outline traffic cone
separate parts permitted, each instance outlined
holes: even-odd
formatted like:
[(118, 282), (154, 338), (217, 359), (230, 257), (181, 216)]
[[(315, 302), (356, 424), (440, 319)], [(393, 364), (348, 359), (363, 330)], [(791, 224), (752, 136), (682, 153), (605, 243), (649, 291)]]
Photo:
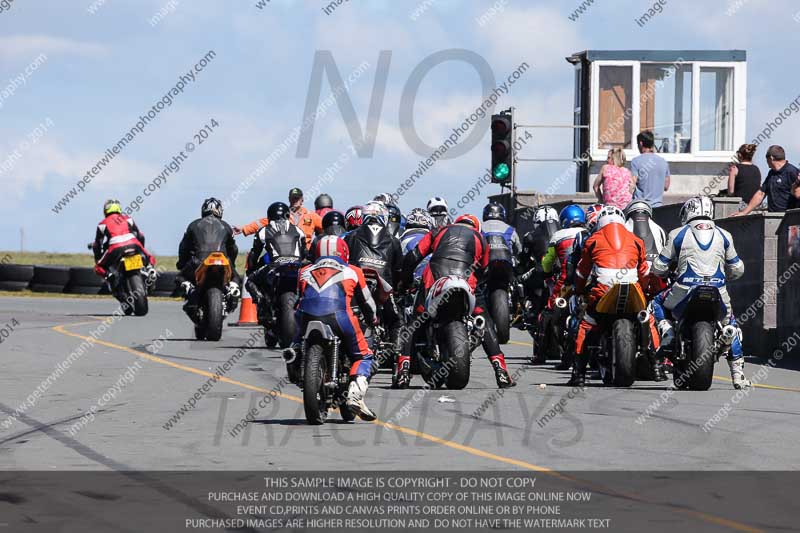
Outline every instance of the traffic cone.
[(242, 285), (242, 296), (240, 304), (240, 313), (238, 322), (232, 322), (228, 323), (228, 326), (237, 327), (258, 327), (257, 308), (246, 288), (246, 277), (245, 275)]

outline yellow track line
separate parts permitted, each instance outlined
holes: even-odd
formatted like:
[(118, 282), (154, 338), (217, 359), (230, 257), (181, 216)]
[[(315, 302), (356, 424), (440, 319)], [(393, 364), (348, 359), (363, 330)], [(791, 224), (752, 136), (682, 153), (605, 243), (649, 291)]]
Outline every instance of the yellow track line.
[[(774, 390), (779, 390), (793, 392), (800, 392), (800, 389), (788, 387), (775, 386), (766, 384), (753, 384), (753, 387), (769, 389)], [(516, 345), (532, 347), (532, 343), (516, 341), (509, 341), (508, 344), (514, 344)], [(733, 382), (730, 378), (714, 375), (714, 379), (727, 382)]]
[[(529, 470), (543, 473), (564, 480), (585, 485), (595, 485), (605, 492), (609, 492), (644, 503), (658, 505), (662, 504), (645, 500), (635, 495), (630, 495), (562, 474), (552, 469), (527, 462), (503, 456), (461, 444), (429, 434), (375, 419), (372, 423), (383, 427), (410, 435), (479, 457)], [(212, 377), (217, 374), (173, 362), (151, 354), (113, 343), (97, 339), (94, 343), (126, 352), (151, 361), (196, 374), (208, 377)], [(763, 533), (763, 530), (723, 518), (688, 509), (672, 508), (676, 512), (692, 516), (704, 521), (728, 527), (735, 530), (750, 533)], [(218, 380), (252, 390), (270, 394), (277, 393), (278, 397), (302, 404), (302, 398), (247, 384), (221, 376)], [(59, 333), (84, 340), (89, 340), (93, 338), (68, 331), (66, 327), (92, 324), (96, 322), (83, 322), (52, 327), (52, 329)], [(525, 344), (511, 341), (518, 344)]]

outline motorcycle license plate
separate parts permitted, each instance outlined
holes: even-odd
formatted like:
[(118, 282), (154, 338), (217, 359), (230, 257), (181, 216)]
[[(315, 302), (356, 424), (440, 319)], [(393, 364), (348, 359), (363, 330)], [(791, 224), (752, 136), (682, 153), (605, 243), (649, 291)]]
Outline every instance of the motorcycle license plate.
[(124, 266), (126, 271), (138, 270), (143, 268), (143, 260), (141, 255), (136, 255), (128, 256), (123, 258)]

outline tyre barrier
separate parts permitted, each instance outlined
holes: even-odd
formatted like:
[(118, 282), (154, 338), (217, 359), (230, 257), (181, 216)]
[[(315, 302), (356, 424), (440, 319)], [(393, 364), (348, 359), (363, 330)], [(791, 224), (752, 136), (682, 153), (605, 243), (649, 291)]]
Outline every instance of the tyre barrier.
[(84, 267), (71, 267), (69, 270), (69, 279), (64, 291), (65, 293), (91, 295), (99, 295), (105, 283), (102, 278), (97, 275), (92, 268)]
[[(107, 285), (90, 267), (72, 267), (52, 265), (34, 265), (0, 264), (0, 291), (21, 291), (29, 289), (35, 292), (79, 294), (90, 295), (110, 295)], [(154, 296), (165, 297), (178, 297), (178, 287), (174, 284), (179, 272), (159, 272), (155, 287), (150, 294)]]
[(13, 291), (21, 291), (27, 288), (34, 274), (34, 269), (33, 265), (0, 264), (0, 290)]
[(176, 279), (178, 275), (178, 272), (160, 272), (156, 281), (155, 288), (153, 294), (155, 296), (170, 297), (174, 297), (178, 296), (178, 288), (176, 285)]
[(32, 291), (37, 292), (59, 293), (63, 292), (69, 281), (69, 277), (70, 271), (69, 267), (44, 265), (34, 265), (34, 273), (29, 286)]

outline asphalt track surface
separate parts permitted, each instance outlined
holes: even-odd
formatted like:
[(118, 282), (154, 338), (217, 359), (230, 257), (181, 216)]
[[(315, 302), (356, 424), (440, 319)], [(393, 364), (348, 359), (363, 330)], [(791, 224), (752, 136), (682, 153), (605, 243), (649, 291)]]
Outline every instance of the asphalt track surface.
[[(711, 391), (669, 393), (665, 383), (638, 382), (630, 389), (605, 388), (596, 379), (582, 392), (566, 387), (567, 373), (527, 364), (531, 349), (527, 335), (516, 330), (505, 350), (510, 370), (517, 378), (518, 386), (499, 395), (489, 364), (479, 349), (473, 357), (471, 382), (465, 391), (427, 390), (417, 375), (408, 391), (390, 390), (390, 377), (384, 370), (374, 378), (366, 401), (379, 415), (379, 421), (344, 423), (334, 412), (325, 426), (306, 426), (300, 389), (286, 383), (284, 365), (278, 351), (265, 349), (260, 335), (250, 350), (246, 340), (259, 330), (226, 327), (221, 342), (193, 341), (191, 325), (176, 302), (154, 301), (146, 318), (126, 317), (115, 322), (21, 414), (13, 414), (35, 390), (116, 308), (114, 301), (52, 298), (1, 298), (0, 325), (14, 321), (18, 324), (0, 346), (0, 471), (114, 470), (273, 471), (348, 469), (373, 471), (498, 470), (534, 471), (558, 477), (560, 471), (800, 471), (796, 442), (800, 436), (800, 374), (792, 365), (791, 353), (756, 388), (737, 398), (724, 362), (718, 362)], [(182, 417), (166, 429), (172, 416), (240, 349), (241, 358)], [(697, 519), (720, 530), (757, 531), (769, 530), (713, 516)], [(275, 396), (235, 438), (229, 433), (270, 391)], [(711, 427), (702, 428), (728, 402), (733, 407)], [(751, 358), (747, 367), (748, 375), (759, 371), (761, 359)], [(94, 421), (84, 416), (94, 405)], [(550, 411), (561, 400), (563, 412)], [(153, 342), (163, 338), (160, 349)]]

